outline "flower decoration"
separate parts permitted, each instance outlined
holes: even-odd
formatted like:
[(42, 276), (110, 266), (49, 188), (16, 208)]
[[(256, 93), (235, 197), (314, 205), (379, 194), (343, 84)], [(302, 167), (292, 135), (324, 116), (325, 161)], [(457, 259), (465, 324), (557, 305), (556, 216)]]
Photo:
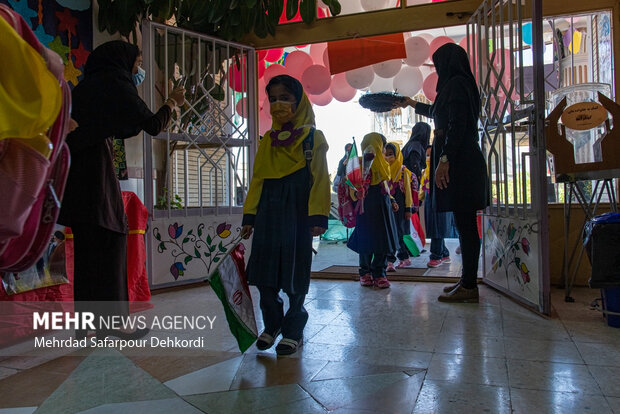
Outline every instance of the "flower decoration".
[(186, 270), (181, 262), (175, 262), (170, 268), (170, 272), (175, 280), (176, 280), (181, 276), (183, 276), (185, 270)]
[(530, 245), (528, 239), (524, 237), (521, 241), (521, 246), (524, 253), (526, 253), (526, 255), (529, 255)]
[(232, 224), (228, 224), (224, 222), (225, 223), (220, 223), (217, 227), (216, 231), (219, 237), (223, 239), (229, 237), (231, 233), (230, 229)]
[(521, 263), (520, 267), (521, 275), (522, 278), (524, 283), (529, 283), (530, 281), (529, 270), (526, 265), (525, 263)]
[(303, 132), (303, 128), (295, 129), (293, 124), (290, 122), (288, 122), (282, 125), (282, 129), (278, 130), (272, 130), (270, 134), (272, 141), (272, 146), (288, 146), (292, 144)]
[(178, 222), (173, 224), (169, 225), (168, 232), (169, 236), (173, 239), (178, 239), (176, 238), (180, 237), (183, 232), (183, 226), (178, 226)]

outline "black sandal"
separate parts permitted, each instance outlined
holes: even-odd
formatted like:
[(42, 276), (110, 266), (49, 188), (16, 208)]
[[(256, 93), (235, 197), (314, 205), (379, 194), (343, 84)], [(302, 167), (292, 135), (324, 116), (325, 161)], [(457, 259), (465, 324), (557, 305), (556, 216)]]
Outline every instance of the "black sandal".
[(295, 353), (302, 344), (303, 340), (303, 337), (298, 340), (293, 340), (289, 338), (284, 338), (280, 341), (276, 347), (276, 353), (279, 355), (290, 355)]

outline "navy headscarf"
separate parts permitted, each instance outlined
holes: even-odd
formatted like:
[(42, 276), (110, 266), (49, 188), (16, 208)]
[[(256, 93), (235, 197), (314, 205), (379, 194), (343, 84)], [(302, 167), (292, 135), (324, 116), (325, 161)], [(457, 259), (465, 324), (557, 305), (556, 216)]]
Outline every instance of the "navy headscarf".
[(480, 98), (478, 89), (475, 78), (471, 70), (469, 59), (466, 51), (462, 47), (453, 43), (449, 43), (442, 46), (431, 56), (438, 75), (438, 80), (436, 90), (438, 94), (436, 101), (444, 88), (453, 77), (461, 77), (467, 88), (471, 90), (472, 95), (477, 100), (476, 107), (480, 107)]

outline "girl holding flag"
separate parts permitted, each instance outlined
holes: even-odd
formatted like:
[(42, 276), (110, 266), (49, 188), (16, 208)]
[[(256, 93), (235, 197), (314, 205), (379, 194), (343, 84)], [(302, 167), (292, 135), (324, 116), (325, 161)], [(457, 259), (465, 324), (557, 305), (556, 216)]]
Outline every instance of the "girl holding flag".
[[(275, 349), (280, 356), (295, 353), (302, 342), (303, 331), (309, 316), (303, 305), (309, 287), (313, 236), (318, 236), (325, 232), (330, 208), (330, 186), (326, 155), (328, 145), (321, 131), (316, 130), (313, 110), (300, 82), (289, 75), (280, 75), (272, 78), (266, 87), (273, 121), (271, 130), (267, 131), (259, 144), (247, 197), (243, 207), (244, 212), (241, 235), (247, 240), (255, 230), (250, 258), (247, 267), (247, 275), (249, 283), (257, 286), (260, 293), (260, 305), (265, 327), (256, 344), (258, 349), (265, 350), (272, 346), (281, 331), (283, 337)], [(280, 290), (284, 291), (289, 297), (289, 310), (284, 314)]]
[[(379, 288), (389, 288), (390, 284), (386, 277), (387, 255), (399, 249), (398, 235), (392, 210), (397, 211), (399, 206), (390, 194), (388, 183), (390, 179), (390, 169), (383, 155), (383, 138), (379, 133), (370, 133), (365, 136), (361, 144), (362, 154), (362, 176), (364, 181), (355, 184), (358, 209), (355, 228), (347, 244), (349, 248), (359, 254), (360, 270), (359, 268), (360, 282), (361, 286), (375, 286)], [(350, 159), (346, 169), (352, 174), (346, 174), (349, 180), (356, 175), (350, 170), (354, 164)]]
[[(401, 152), (399, 144), (394, 142), (389, 142), (386, 147), (385, 152), (385, 157), (389, 165), (391, 185), (391, 193), (398, 204), (399, 208), (394, 214), (399, 243), (399, 245), (396, 256), (391, 252), (388, 256), (388, 260), (387, 271), (394, 271), (394, 263), (398, 257), (399, 261), (397, 268), (403, 268), (411, 265), (410, 253), (404, 239), (405, 236), (410, 237), (411, 229), (411, 217), (414, 207), (411, 183), (412, 179), (412, 173), (403, 164), (403, 156)], [(416, 195), (416, 206), (417, 208), (417, 192)]]

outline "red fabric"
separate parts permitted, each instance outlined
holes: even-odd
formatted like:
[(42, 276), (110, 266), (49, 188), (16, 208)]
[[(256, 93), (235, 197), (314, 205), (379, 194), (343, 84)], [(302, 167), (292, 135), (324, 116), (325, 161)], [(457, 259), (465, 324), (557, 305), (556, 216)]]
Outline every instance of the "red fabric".
[[(146, 208), (135, 193), (131, 192), (123, 192), (122, 195), (126, 214), (128, 218), (129, 231), (127, 247), (127, 267), (129, 298), (129, 302), (144, 301), (149, 301), (151, 296), (146, 269), (146, 259), (145, 236), (144, 232), (146, 231), (148, 216), (148, 212)], [(142, 233), (135, 233), (137, 231)]]
[(425, 238), (426, 240), (425, 234), (420, 222), (418, 213), (417, 212), (412, 214), (411, 219), (412, 224), (418, 235), (422, 243), (423, 247), (425, 246)]
[(329, 67), (331, 74), (335, 74), (382, 62), (388, 60), (406, 58), (406, 51), (404, 41), (404, 37), (402, 33), (386, 35), (329, 42), (327, 47), (329, 60)]
[(477, 217), (477, 227), (480, 240), (482, 237), (482, 212), (478, 212)]

